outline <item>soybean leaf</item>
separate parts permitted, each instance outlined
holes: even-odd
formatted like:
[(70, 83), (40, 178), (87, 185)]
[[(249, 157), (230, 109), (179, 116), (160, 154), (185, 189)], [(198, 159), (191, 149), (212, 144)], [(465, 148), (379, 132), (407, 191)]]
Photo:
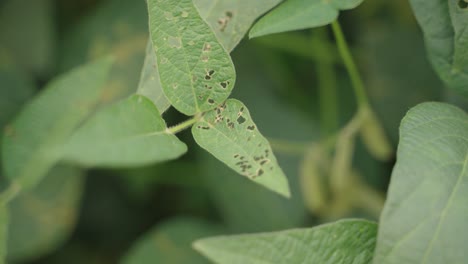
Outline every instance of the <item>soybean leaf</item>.
[(468, 216), (466, 203), (468, 190), (468, 118), (465, 112), (451, 105), (440, 103), (423, 103), (411, 109), (402, 121), (400, 129), (400, 142), (397, 155), (397, 162), (394, 169), (386, 203), (381, 218), (375, 259), (374, 263), (384, 264), (389, 263), (465, 263), (468, 256), (466, 245)]
[(138, 240), (126, 255), (123, 261), (124, 264), (166, 263), (177, 264), (190, 264), (209, 263), (204, 258), (191, 248), (191, 243), (195, 240), (205, 236), (209, 236), (219, 234), (219, 228), (208, 223), (199, 220), (187, 218), (174, 219), (155, 227)]
[(170, 103), (167, 99), (163, 92), (160, 81), (156, 61), (156, 57), (151, 41), (148, 41), (146, 51), (146, 55), (141, 74), (140, 81), (138, 88), (137, 93), (145, 96), (150, 99), (154, 103), (158, 110), (162, 114), (170, 107)]
[(143, 165), (154, 162), (175, 159), (187, 151), (187, 146), (175, 136), (166, 131), (166, 125), (154, 104), (144, 96), (134, 95), (127, 99), (109, 106), (97, 113), (75, 132), (65, 147), (64, 154), (64, 159), (76, 162), (85, 166), (103, 166), (114, 167)]
[(468, 96), (468, 89), (466, 85), (468, 81), (468, 31), (465, 30), (468, 25), (468, 15), (466, 1), (462, 0), (444, 1), (446, 0), (410, 0), (411, 5), (419, 24), (422, 28), (424, 35), (428, 54), (432, 64), (443, 81), (450, 87), (457, 90), (463, 94)]
[(33, 187), (61, 157), (61, 146), (68, 138), (78, 124), (82, 122), (100, 101), (103, 86), (111, 65), (111, 59), (103, 59), (78, 68), (54, 80), (35, 98), (27, 104), (11, 124), (7, 126), (2, 148), (5, 176), (15, 181), (24, 188)]
[(9, 220), (9, 213), (7, 207), (3, 205), (0, 205), (0, 263), (5, 263), (6, 253), (7, 253), (6, 248)]
[(280, 0), (258, 0), (254, 1), (244, 0), (224, 0), (220, 1), (202, 0), (194, 0), (194, 4), (198, 9), (202, 18), (211, 26), (219, 40), (226, 50), (230, 52), (235, 48), (253, 23), (258, 17), (282, 1)]
[(278, 232), (255, 234), (213, 237), (199, 240), (194, 243), (194, 247), (204, 255), (215, 262), (220, 264), (241, 263), (251, 264), (276, 263), (313, 263), (346, 264), (350, 263), (361, 264), (371, 263), (376, 238), (377, 224), (362, 220), (343, 220), (307, 229), (293, 229)]
[(66, 240), (74, 229), (78, 216), (79, 206), (83, 191), (84, 183), (84, 176), (82, 172), (76, 168), (65, 166), (58, 166), (51, 170), (49, 174), (33, 189), (29, 191), (23, 192), (9, 204), (10, 212), (10, 225), (8, 239), (8, 259), (10, 263), (24, 262), (48, 253), (54, 250)]
[(276, 8), (260, 19), (251, 29), (249, 35), (250, 38), (271, 34), (310, 28), (326, 25), (337, 19), (340, 10), (345, 10), (357, 7), (364, 0), (331, 0), (327, 1), (319, 0), (287, 0)]
[(235, 69), (228, 53), (219, 42), (209, 26), (199, 15), (191, 0), (172, 1), (168, 0), (149, 0), (148, 5), (150, 25), (150, 33), (157, 60), (158, 69), (163, 90), (168, 99), (175, 108), (186, 115), (192, 115), (213, 109), (228, 97), (234, 85), (235, 79)]
[(217, 108), (207, 113), (192, 127), (192, 132), (196, 142), (199, 145), (237, 172), (262, 185), (286, 197), (290, 196), (289, 188), (287, 179), (277, 162), (269, 143), (258, 130), (251, 118), (248, 110), (242, 102), (234, 99), (229, 99)]

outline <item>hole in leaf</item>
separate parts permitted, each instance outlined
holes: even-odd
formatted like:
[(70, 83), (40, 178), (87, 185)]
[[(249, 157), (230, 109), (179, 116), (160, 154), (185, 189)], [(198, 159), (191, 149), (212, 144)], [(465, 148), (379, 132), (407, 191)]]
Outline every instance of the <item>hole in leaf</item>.
[(210, 104), (214, 104), (215, 101), (212, 99), (208, 99), (208, 103)]
[(253, 125), (249, 126), (248, 125), (247, 129), (253, 131), (255, 128), (255, 126)]
[(246, 120), (243, 116), (239, 116), (237, 119), (238, 124), (241, 124), (245, 122)]

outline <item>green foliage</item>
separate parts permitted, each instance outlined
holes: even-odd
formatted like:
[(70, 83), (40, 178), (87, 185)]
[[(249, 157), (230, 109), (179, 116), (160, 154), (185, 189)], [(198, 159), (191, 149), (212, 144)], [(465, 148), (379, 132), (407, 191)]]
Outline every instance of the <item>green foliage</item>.
[(184, 114), (191, 115), (213, 109), (227, 98), (234, 86), (235, 78), (235, 70), (229, 55), (219, 42), (209, 26), (199, 15), (191, 0), (184, 0), (177, 2), (166, 0), (162, 1), (148, 0), (151, 39), (156, 53), (159, 74), (163, 90), (168, 99), (175, 108)]
[(137, 93), (145, 96), (153, 101), (158, 110), (162, 114), (170, 107), (170, 103), (165, 96), (160, 82), (159, 75), (157, 67), (156, 56), (151, 41), (148, 41), (145, 58), (138, 88)]
[(67, 140), (74, 129), (80, 123), (91, 113), (101, 99), (103, 85), (106, 80), (111, 63), (111, 59), (104, 59), (79, 68), (66, 75), (60, 77), (50, 83), (45, 90), (27, 105), (7, 128), (5, 132), (2, 152), (5, 171), (6, 176), (24, 188), (32, 188), (60, 158), (62, 144)]
[(191, 243), (195, 240), (206, 236), (215, 235), (220, 233), (220, 229), (214, 226), (210, 223), (194, 219), (186, 218), (173, 219), (155, 227), (138, 240), (134, 246), (130, 250), (125, 257), (123, 263), (126, 264), (165, 263), (178, 264), (202, 264), (209, 263), (204, 258), (191, 248)]
[[(466, 263), (466, 222), (467, 130), (466, 100), (445, 90), (428, 64), (422, 39), (408, 3), (404, 1), (322, 0), (214, 0), (154, 0), (142, 1), (96, 0), (37, 1), (7, 0), (0, 3), (0, 126), (2, 135), (0, 169), (0, 263), (142, 263), (278, 263)], [(410, 4), (423, 31), (430, 60), (445, 85), (467, 94), (468, 73), (467, 0), (410, 0)], [(257, 18), (249, 37), (272, 35), (237, 46)], [(361, 5), (343, 17), (343, 30), (337, 19), (341, 12)], [(386, 203), (384, 196), (400, 140)], [(411, 108), (400, 125), (400, 139), (397, 127), (406, 111)], [(441, 101), (451, 103), (424, 103), (412, 108), (423, 101)], [(244, 235), (235, 233), (270, 232)], [(289, 32), (312, 27), (309, 31)]]
[(224, 264), (237, 263), (247, 263), (251, 264), (262, 263), (328, 263), (332, 264), (347, 263), (366, 264), (371, 262), (376, 239), (377, 225), (371, 222), (359, 220), (342, 220), (334, 223), (323, 225), (308, 229), (294, 229), (285, 231), (259, 234), (240, 235), (216, 237), (199, 240), (193, 244), (196, 249), (216, 263)]
[(260, 19), (252, 28), (249, 34), (251, 38), (277, 33), (302, 29), (312, 28), (329, 24), (337, 19), (340, 10), (352, 9), (359, 5), (364, 0), (333, 0), (329, 1), (317, 0), (288, 0)]
[(255, 19), (282, 1), (280, 0), (263, 0), (249, 1), (241, 0), (221, 1), (199, 0), (194, 0), (195, 5), (199, 11), (201, 16), (212, 28), (217, 37), (226, 50), (230, 52), (235, 48), (253, 23)]
[(77, 221), (80, 202), (84, 188), (84, 175), (79, 169), (67, 166), (59, 166), (51, 170), (43, 180), (33, 189), (27, 192), (23, 192), (18, 196), (9, 204), (10, 214), (10, 221), (8, 241), (8, 260), (12, 262), (25, 261), (50, 252), (54, 250), (66, 240), (73, 230)]
[(466, 208), (468, 168), (468, 121), (467, 113), (451, 105), (439, 103), (423, 103), (410, 110), (402, 122), (400, 130), (400, 141), (397, 157), (397, 161), (392, 176), (392, 181), (390, 185), (388, 199), (381, 217), (377, 247), (374, 263), (466, 263), (466, 238), (468, 234), (465, 227), (468, 220), (468, 216), (463, 208)]
[(145, 164), (174, 159), (178, 157), (187, 151), (187, 147), (173, 135), (168, 132), (165, 123), (154, 104), (144, 96), (134, 95), (127, 99), (104, 108), (91, 118), (75, 132), (64, 148), (64, 159), (88, 167), (101, 166), (115, 167), (144, 165)]
[(230, 99), (213, 110), (205, 114), (192, 128), (192, 132), (195, 139), (198, 144), (224, 163), (239, 173), (260, 184), (284, 196), (289, 197), (290, 195), (287, 179), (277, 162), (268, 141), (261, 135), (252, 119), (246, 106), (239, 101)]
[(468, 81), (468, 32), (465, 30), (468, 25), (468, 15), (467, 8), (463, 0), (446, 1), (442, 0), (431, 0), (427, 1), (421, 0), (410, 0), (412, 7), (425, 36), (426, 46), (431, 62), (441, 78), (448, 86), (457, 90), (464, 95), (468, 95), (468, 89), (466, 84)]

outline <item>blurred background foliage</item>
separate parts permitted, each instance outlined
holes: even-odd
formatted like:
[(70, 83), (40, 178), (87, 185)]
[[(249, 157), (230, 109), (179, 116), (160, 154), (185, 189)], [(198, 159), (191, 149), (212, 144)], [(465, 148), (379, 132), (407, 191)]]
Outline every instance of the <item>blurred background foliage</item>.
[[(197, 238), (209, 235), (279, 230), (296, 227), (310, 226), (344, 217), (360, 217), (376, 219), (380, 210), (378, 197), (384, 197), (394, 160), (384, 162), (373, 159), (358, 140), (353, 160), (354, 170), (370, 188), (370, 194), (354, 203), (346, 203), (325, 214), (311, 211), (301, 196), (300, 171), (305, 161), (306, 147), (335, 132), (350, 119), (356, 107), (348, 77), (343, 67), (333, 40), (327, 27), (264, 37), (252, 40), (244, 39), (232, 53), (238, 79), (232, 97), (242, 100), (247, 106), (262, 133), (269, 138), (280, 163), (289, 179), (292, 189), (292, 198), (287, 200), (239, 176), (195, 145), (189, 131), (182, 132), (179, 137), (189, 145), (189, 152), (179, 160), (140, 168), (116, 170), (82, 170), (65, 165), (58, 166), (35, 190), (21, 195), (10, 204), (11, 214), (8, 261), (15, 263), (207, 263), (190, 249), (190, 243)], [(145, 0), (1, 0), (0, 5), (0, 124), (3, 128), (25, 102), (53, 77), (85, 62), (110, 53), (117, 59), (106, 87), (108, 103), (136, 92), (144, 59), (147, 40), (147, 14)], [(373, 106), (395, 149), (398, 142), (398, 127), (401, 119), (409, 108), (423, 101), (451, 101), (452, 96), (444, 91), (427, 60), (421, 34), (406, 0), (376, 1), (369, 0), (356, 9), (342, 13), (340, 19), (365, 82)], [(320, 98), (320, 88), (336, 87), (337, 108), (331, 107)], [(171, 108), (164, 116), (169, 125), (174, 125), (186, 118)]]

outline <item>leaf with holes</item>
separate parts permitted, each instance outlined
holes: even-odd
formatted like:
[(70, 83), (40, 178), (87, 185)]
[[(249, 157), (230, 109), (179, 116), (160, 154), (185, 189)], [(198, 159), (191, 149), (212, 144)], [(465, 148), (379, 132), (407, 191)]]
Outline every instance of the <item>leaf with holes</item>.
[(7, 255), (6, 246), (8, 233), (9, 217), (9, 213), (7, 207), (4, 205), (0, 205), (0, 263), (5, 263), (6, 253)]
[(224, 0), (220, 1), (204, 0), (194, 0), (194, 4), (198, 9), (202, 18), (210, 25), (221, 43), (225, 47), (227, 51), (231, 52), (241, 40), (252, 24), (258, 17), (278, 4), (282, 0), (257, 0), (253, 1), (237, 0)]
[(468, 226), (467, 202), (468, 196), (468, 117), (466, 113), (451, 105), (440, 103), (423, 103), (410, 110), (401, 123), (400, 132), (400, 141), (397, 156), (397, 161), (393, 172), (388, 194), (388, 198), (381, 216), (374, 264), (405, 263), (465, 263), (468, 256), (467, 248)]
[(70, 142), (65, 146), (64, 159), (88, 166), (112, 167), (135, 166), (166, 160), (175, 159), (187, 151), (187, 146), (175, 136), (166, 131), (166, 125), (154, 104), (146, 97), (139, 95), (134, 95), (127, 99), (107, 107), (99, 112), (85, 123), (71, 138)]
[(253, 26), (249, 34), (250, 38), (271, 34), (310, 28), (326, 25), (337, 19), (340, 10), (345, 10), (357, 7), (364, 0), (330, 0), (326, 1), (322, 0), (288, 0), (283, 3), (263, 17)]
[(375, 245), (377, 227), (375, 223), (362, 220), (344, 220), (307, 229), (295, 229), (269, 233), (225, 236), (202, 239), (195, 242), (194, 247), (204, 255), (213, 261), (220, 264), (248, 263), (253, 264), (276, 263), (309, 263), (332, 264), (367, 264), (371, 262)]
[(229, 99), (223, 104), (219, 106), (214, 110), (206, 113), (192, 128), (192, 132), (197, 143), (217, 158), (239, 173), (260, 184), (286, 197), (290, 196), (289, 188), (287, 179), (277, 162), (269, 143), (258, 130), (256, 126), (251, 118), (248, 110), (242, 102), (234, 99)]
[(61, 147), (80, 123), (85, 119), (101, 100), (102, 90), (112, 63), (111, 59), (103, 59), (78, 68), (54, 80), (35, 98), (26, 105), (13, 122), (6, 129), (3, 142), (2, 150), (4, 170), (8, 178), (27, 188), (34, 186), (61, 157)]
[(137, 94), (143, 95), (150, 99), (154, 103), (158, 110), (162, 114), (170, 107), (170, 103), (164, 94), (161, 85), (156, 61), (156, 57), (151, 41), (148, 41), (146, 51), (146, 55), (137, 92)]
[(466, 96), (468, 96), (468, 59), (468, 29), (468, 2), (465, 0), (410, 0), (411, 6), (422, 29), (424, 34), (427, 51), (432, 64), (440, 77), (448, 86), (457, 90)]
[(158, 69), (163, 90), (168, 99), (175, 108), (186, 115), (192, 115), (213, 109), (227, 98), (234, 86), (235, 78), (235, 69), (228, 53), (219, 42), (208, 24), (201, 18), (191, 0), (174, 1), (170, 0), (148, 0), (148, 5), (151, 37), (157, 60)]

